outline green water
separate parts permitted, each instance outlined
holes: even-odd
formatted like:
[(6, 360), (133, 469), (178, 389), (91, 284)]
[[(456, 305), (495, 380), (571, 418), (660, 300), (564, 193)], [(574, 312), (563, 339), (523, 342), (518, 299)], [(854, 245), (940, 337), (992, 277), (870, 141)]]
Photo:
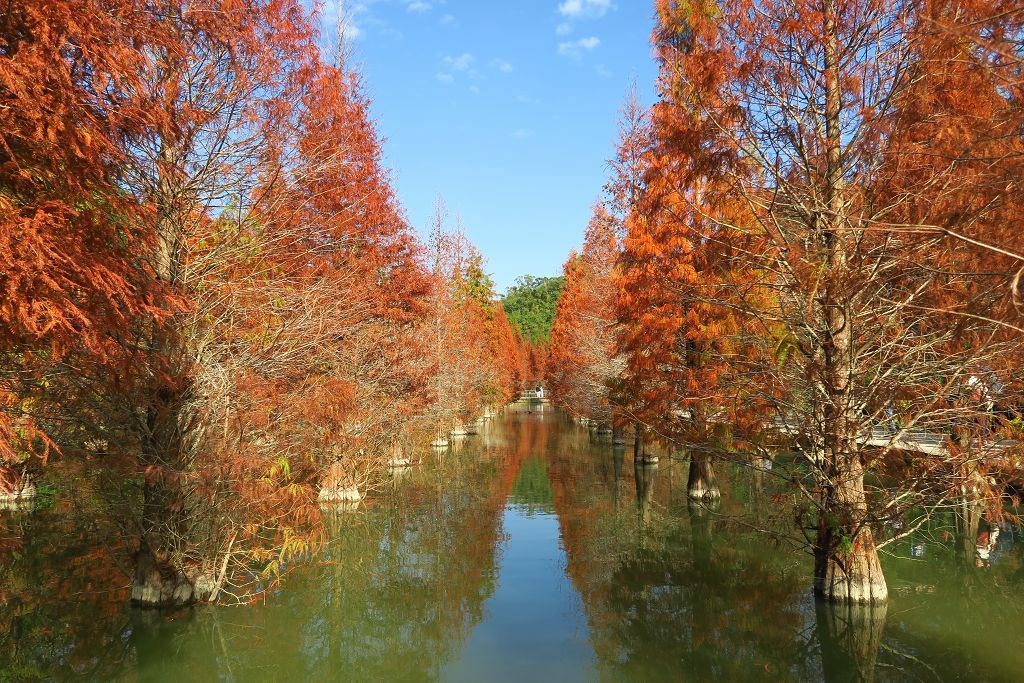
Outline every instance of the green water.
[(1005, 530), (987, 568), (962, 561), (940, 526), (891, 546), (883, 559), (892, 599), (882, 610), (834, 610), (818, 606), (809, 594), (810, 559), (793, 539), (794, 498), (769, 474), (733, 465), (719, 471), (726, 499), (714, 510), (686, 503), (686, 462), (663, 460), (658, 468), (634, 467), (631, 450), (594, 442), (588, 432), (555, 411), (512, 407), (452, 453), (425, 456), (423, 463), (392, 482), (359, 510), (330, 516), (331, 545), (323, 556), (291, 573), (282, 589), (248, 607), (203, 607), (163, 616), (130, 610), (123, 599), (127, 578), (124, 553), (104, 551), (97, 541), (122, 537), (103, 511), (102, 480), (83, 484), (79, 503), (59, 492), (53, 504), (29, 514), (4, 513), (0, 526), (0, 680), (66, 679), (148, 681), (548, 681), (767, 680), (1024, 680), (1024, 544), (1013, 544), (1017, 529)]

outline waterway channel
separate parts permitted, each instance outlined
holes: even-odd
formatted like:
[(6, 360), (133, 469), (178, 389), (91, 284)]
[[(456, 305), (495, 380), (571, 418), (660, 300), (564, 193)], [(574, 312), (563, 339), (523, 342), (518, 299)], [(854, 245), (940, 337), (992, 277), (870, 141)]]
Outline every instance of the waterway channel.
[(324, 555), (293, 571), (281, 589), (247, 607), (203, 607), (163, 616), (134, 611), (102, 589), (110, 579), (99, 575), (89, 553), (102, 524), (64, 504), (0, 522), (0, 542), (16, 532), (30, 536), (13, 551), (0, 546), (0, 680), (70, 679), (144, 681), (460, 681), (899, 680), (1024, 680), (1024, 544), (1013, 542), (1020, 530), (1008, 525), (984, 568), (965, 561), (938, 526), (887, 547), (883, 560), (892, 599), (883, 610), (833, 610), (816, 604), (809, 592), (810, 558), (794, 541), (792, 498), (767, 472), (737, 465), (720, 468), (724, 501), (714, 509), (687, 503), (685, 460), (662, 459), (657, 467), (634, 467), (632, 449), (614, 447), (546, 405), (515, 404), (448, 453), (429, 453), (357, 510), (329, 516), (331, 543)]

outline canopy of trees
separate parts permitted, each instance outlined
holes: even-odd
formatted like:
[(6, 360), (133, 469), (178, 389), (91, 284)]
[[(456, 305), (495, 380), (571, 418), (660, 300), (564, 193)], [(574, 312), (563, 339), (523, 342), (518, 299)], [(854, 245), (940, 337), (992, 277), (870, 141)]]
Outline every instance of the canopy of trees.
[(525, 275), (517, 278), (515, 285), (510, 288), (502, 299), (503, 306), (510, 321), (523, 339), (534, 344), (543, 344), (548, 341), (555, 315), (555, 308), (564, 284), (564, 277), (539, 277)]

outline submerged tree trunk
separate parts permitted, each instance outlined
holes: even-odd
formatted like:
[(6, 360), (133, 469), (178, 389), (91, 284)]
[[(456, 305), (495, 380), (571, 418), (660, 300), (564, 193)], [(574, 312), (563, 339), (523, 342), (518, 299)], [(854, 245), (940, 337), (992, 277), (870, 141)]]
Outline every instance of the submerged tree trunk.
[(197, 569), (189, 570), (170, 560), (167, 553), (155, 551), (145, 544), (135, 555), (135, 574), (131, 597), (133, 605), (142, 608), (170, 608), (181, 607), (209, 600), (213, 595), (216, 584), (216, 579), (212, 572), (203, 572)]
[(619, 446), (620, 445), (626, 445), (628, 441), (626, 433), (625, 425), (617, 423), (613, 419), (612, 430), (612, 439), (613, 445)]
[(341, 460), (337, 460), (329, 466), (321, 481), (318, 499), (321, 503), (358, 503), (363, 497), (361, 493)]
[(214, 544), (212, 500), (195, 494), (197, 475), (186, 440), (201, 437), (201, 429), (191, 424), (186, 414), (187, 393), (180, 385), (187, 381), (184, 373), (174, 373), (170, 367), (166, 374), (171, 380), (156, 379), (150, 397), (142, 430), (140, 461), (144, 476), (139, 548), (134, 556), (135, 568), (131, 599), (134, 606), (145, 608), (168, 608), (179, 607), (210, 599), (215, 591), (215, 572), (212, 568), (216, 558), (204, 554)]
[(135, 570), (131, 598), (133, 605), (143, 608), (171, 608), (185, 606), (210, 599), (216, 589), (216, 578), (213, 569), (205, 569), (202, 561), (186, 566), (183, 549), (189, 537), (187, 509), (175, 484), (164, 479), (147, 482), (144, 487), (143, 516), (143, 532), (139, 550), (134, 554)]
[[(203, 533), (196, 530), (207, 512), (192, 491), (193, 470), (186, 446), (186, 432), (192, 433), (185, 416), (186, 392), (181, 387), (185, 374), (166, 364), (155, 373), (142, 430), (140, 461), (144, 469), (143, 499), (140, 523), (141, 534), (138, 551), (134, 554), (135, 568), (131, 599), (134, 606), (145, 608), (168, 608), (184, 606), (209, 599), (214, 591), (214, 572), (203, 569), (214, 560), (202, 556), (202, 546), (209, 540), (209, 526)], [(157, 363), (173, 358), (174, 334), (157, 336), (166, 354)]]
[(36, 487), (31, 478), (24, 470), (6, 466), (0, 466), (0, 509), (20, 510), (31, 506), (37, 494)]
[(639, 423), (635, 423), (634, 448), (634, 460), (638, 459), (642, 457), (644, 446), (644, 427)]
[(964, 485), (961, 497), (956, 506), (955, 514), (957, 555), (965, 566), (973, 567), (977, 565), (984, 565), (984, 560), (978, 553), (978, 539), (984, 512), (984, 504), (980, 497), (980, 493), (968, 483)]
[(884, 602), (887, 598), (887, 590), (872, 532), (867, 523), (867, 506), (864, 485), (863, 469), (858, 454), (854, 453), (843, 457), (824, 482), (814, 554), (815, 564), (814, 591), (818, 597), (831, 602), (869, 604)]
[(691, 454), (687, 488), (689, 498), (694, 500), (717, 499), (721, 496), (717, 483), (710, 454), (695, 450)]

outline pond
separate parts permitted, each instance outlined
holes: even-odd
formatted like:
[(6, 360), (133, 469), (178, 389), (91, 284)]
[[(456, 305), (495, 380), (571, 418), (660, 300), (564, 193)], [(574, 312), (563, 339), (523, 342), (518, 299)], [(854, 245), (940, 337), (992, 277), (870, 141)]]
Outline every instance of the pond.
[[(810, 593), (811, 559), (795, 541), (790, 495), (768, 472), (739, 466), (723, 466), (719, 474), (725, 500), (716, 508), (687, 504), (685, 461), (663, 459), (658, 467), (634, 466), (631, 449), (612, 447), (549, 406), (516, 403), (450, 452), (424, 455), (422, 464), (405, 471), (358, 510), (329, 515), (331, 542), (325, 554), (291, 573), (281, 589), (248, 607), (203, 607), (167, 615), (139, 612), (126, 607), (127, 577), (97, 542), (117, 535), (92, 508), (60, 494), (44, 509), (27, 514), (6, 513), (0, 522), (0, 680), (66, 679), (171, 681), (194, 680), (490, 681), (825, 680), (1023, 680), (1024, 671), (1024, 544), (1012, 543), (1020, 531), (1007, 526), (984, 568), (965, 561), (938, 526), (889, 546), (882, 558), (892, 595), (885, 609), (833, 609), (816, 604)], [(77, 500), (86, 499), (97, 482), (83, 484)]]

